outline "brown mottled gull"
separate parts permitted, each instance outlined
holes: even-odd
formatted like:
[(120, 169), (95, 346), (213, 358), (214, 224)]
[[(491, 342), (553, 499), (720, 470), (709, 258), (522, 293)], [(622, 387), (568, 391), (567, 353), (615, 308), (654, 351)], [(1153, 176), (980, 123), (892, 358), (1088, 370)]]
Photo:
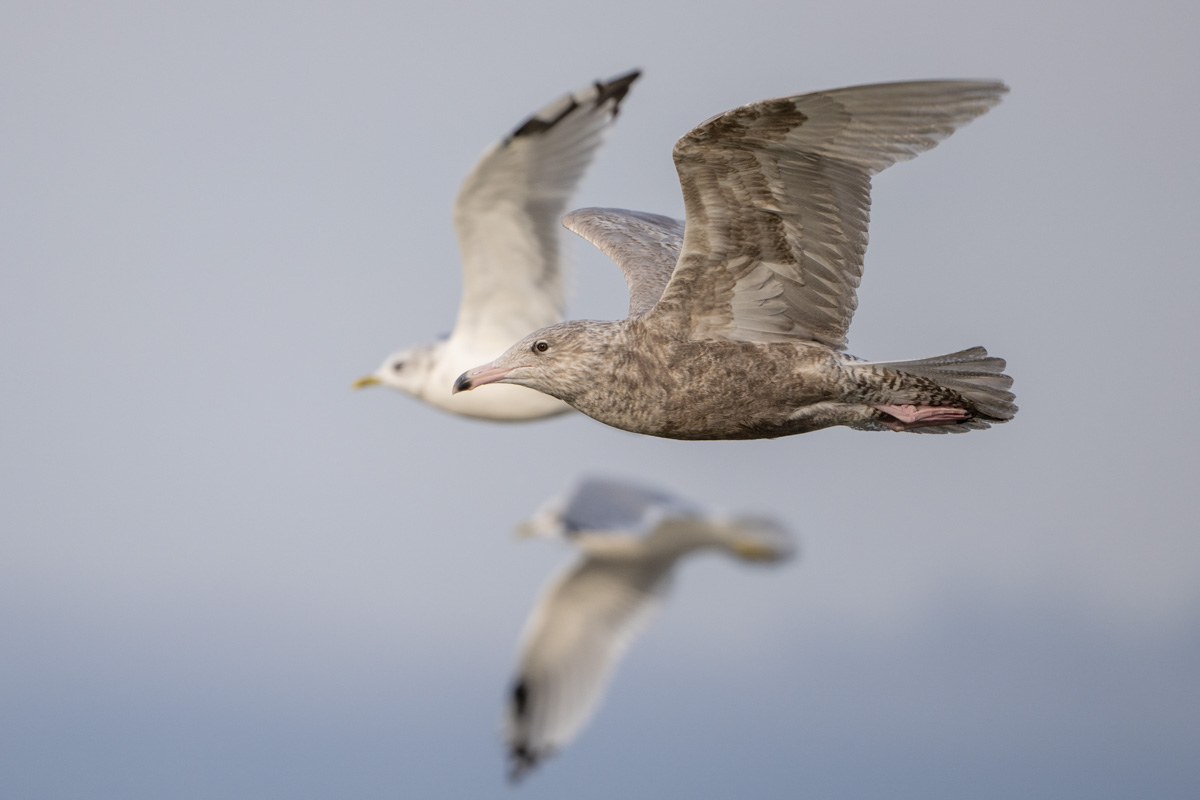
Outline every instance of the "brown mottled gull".
[(455, 203), (454, 220), (462, 260), (463, 290), (456, 326), (450, 336), (391, 354), (376, 371), (354, 383), (356, 388), (381, 384), (404, 392), (438, 408), (466, 416), (496, 420), (524, 420), (544, 418), (571, 410), (555, 398), (518, 386), (504, 386), (476, 395), (453, 396), (447, 387), (462, 370), (491, 356), (531, 330), (562, 321), (564, 305), (559, 222), (570, 197), (612, 127), (622, 101), (640, 72), (634, 71), (609, 81), (596, 83), (548, 104), (487, 150), (462, 185)]
[(908, 361), (868, 362), (844, 353), (867, 243), (870, 177), (898, 161), (914, 158), (999, 102), (1007, 88), (1000, 82), (927, 81), (861, 86), (752, 103), (709, 119), (679, 140), (673, 151), (685, 201), (686, 224), (651, 215), (614, 209), (586, 209), (569, 214), (563, 224), (592, 241), (619, 264), (631, 289), (630, 315), (621, 321), (570, 321), (532, 332), (490, 363), (465, 372), (454, 385), (456, 393), (499, 381), (538, 389), (607, 424), (634, 432), (679, 439), (740, 439), (780, 437), (840, 425), (869, 430), (956, 432), (985, 428), (1012, 418), (1016, 411), (1004, 361), (977, 347), (942, 356)]
[(517, 530), (524, 535), (564, 536), (581, 550), (583, 558), (548, 584), (526, 623), (517, 672), (510, 691), (505, 728), (513, 780), (567, 744), (594, 713), (612, 672), (628, 645), (649, 619), (669, 585), (676, 563), (686, 555), (711, 548), (749, 561), (772, 562), (787, 558), (793, 550), (789, 535), (776, 521), (760, 516), (713, 514), (678, 498), (637, 483), (588, 478), (567, 496), (549, 502)]

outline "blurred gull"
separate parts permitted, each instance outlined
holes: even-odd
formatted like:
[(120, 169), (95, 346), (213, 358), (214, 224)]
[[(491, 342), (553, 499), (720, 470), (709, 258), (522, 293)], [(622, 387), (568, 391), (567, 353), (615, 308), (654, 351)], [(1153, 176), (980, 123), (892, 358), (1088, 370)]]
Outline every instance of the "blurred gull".
[(531, 420), (555, 415), (571, 410), (560, 401), (529, 389), (507, 386), (475, 396), (452, 396), (451, 387), (458, 373), (499, 351), (532, 330), (563, 320), (564, 294), (560, 253), (561, 219), (569, 199), (612, 126), (623, 98), (640, 73), (634, 71), (606, 82), (598, 82), (541, 109), (487, 151), (461, 186), (454, 208), (454, 220), (462, 261), (463, 287), (456, 327), (450, 337), (395, 352), (374, 372), (355, 382), (355, 388), (385, 384), (442, 409), (467, 416), (496, 420)]
[[(869, 430), (952, 432), (980, 429), (1012, 418), (1016, 411), (1004, 361), (977, 347), (942, 356), (905, 361), (867, 362), (844, 353), (867, 243), (871, 175), (931, 148), (1000, 101), (1007, 88), (999, 82), (925, 81), (852, 87), (751, 103), (707, 120), (676, 143), (673, 156), (683, 191), (687, 222), (619, 209), (585, 209), (571, 213), (563, 222), (618, 262), (630, 287), (630, 315), (622, 321), (565, 321), (527, 335), (494, 360), (459, 376), (456, 392), (499, 382), (539, 389), (606, 424), (633, 432), (678, 439), (743, 439), (785, 436), (840, 425)], [(956, 276), (964, 302), (976, 291)]]
[(519, 535), (564, 536), (582, 551), (583, 558), (548, 584), (525, 625), (517, 674), (508, 699), (506, 734), (512, 781), (569, 742), (595, 711), (610, 675), (629, 643), (646, 623), (668, 587), (677, 560), (702, 549), (718, 549), (748, 561), (773, 562), (786, 558), (793, 552), (790, 537), (778, 523), (765, 517), (708, 513), (686, 501), (639, 484), (610, 480), (584, 480), (571, 494), (551, 501), (518, 528)]

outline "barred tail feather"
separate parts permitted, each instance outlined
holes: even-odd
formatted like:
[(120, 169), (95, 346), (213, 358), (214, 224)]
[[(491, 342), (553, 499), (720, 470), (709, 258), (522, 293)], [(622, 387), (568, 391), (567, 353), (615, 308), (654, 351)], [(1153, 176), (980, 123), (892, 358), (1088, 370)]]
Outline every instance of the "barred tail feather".
[[(982, 417), (991, 423), (1009, 421), (1019, 410), (1014, 403), (1015, 395), (1009, 390), (1014, 380), (1002, 371), (1006, 368), (1005, 359), (989, 356), (984, 347), (974, 347), (950, 354), (908, 361), (874, 362), (874, 365), (928, 379), (961, 394), (973, 403)], [(935, 431), (939, 428), (929, 428), (924, 430)]]

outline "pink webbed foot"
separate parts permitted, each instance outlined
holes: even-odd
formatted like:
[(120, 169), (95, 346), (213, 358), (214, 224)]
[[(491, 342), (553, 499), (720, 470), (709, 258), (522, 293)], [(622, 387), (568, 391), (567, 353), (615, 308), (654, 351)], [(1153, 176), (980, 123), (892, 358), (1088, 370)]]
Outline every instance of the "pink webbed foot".
[(950, 424), (961, 422), (970, 416), (969, 412), (963, 409), (953, 407), (873, 404), (874, 408), (894, 418), (879, 421), (893, 431), (904, 431), (916, 428)]

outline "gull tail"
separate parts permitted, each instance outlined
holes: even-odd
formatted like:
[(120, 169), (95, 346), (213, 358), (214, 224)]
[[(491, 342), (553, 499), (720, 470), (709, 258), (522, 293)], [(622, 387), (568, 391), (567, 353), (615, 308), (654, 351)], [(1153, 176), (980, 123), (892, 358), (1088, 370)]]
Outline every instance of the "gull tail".
[[(1003, 372), (1006, 366), (1005, 359), (989, 356), (984, 347), (975, 347), (949, 354), (910, 361), (873, 362), (873, 366), (878, 366), (930, 380), (963, 396), (975, 406), (981, 419), (991, 423), (1005, 422), (1013, 418), (1019, 408), (1014, 403), (1015, 396), (1010, 390), (1014, 379)], [(937, 432), (946, 430), (947, 426), (915, 429), (919, 431)]]
[(739, 515), (710, 521), (712, 540), (720, 547), (741, 560), (766, 563), (786, 561), (795, 555), (796, 547), (789, 531), (773, 518), (756, 515)]

